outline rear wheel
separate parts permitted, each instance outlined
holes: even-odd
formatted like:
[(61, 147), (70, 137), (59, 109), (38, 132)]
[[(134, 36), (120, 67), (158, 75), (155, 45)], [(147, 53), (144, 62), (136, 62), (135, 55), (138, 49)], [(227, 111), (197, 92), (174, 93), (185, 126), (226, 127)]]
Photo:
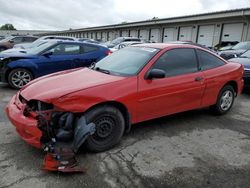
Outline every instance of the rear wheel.
[(218, 97), (217, 100), (216, 104), (211, 107), (212, 110), (215, 114), (220, 115), (227, 113), (231, 108), (234, 102), (235, 94), (234, 88), (230, 85), (227, 85), (222, 88)]
[(12, 88), (19, 89), (20, 89), (29, 82), (33, 79), (33, 74), (32, 76), (31, 72), (26, 69), (20, 68), (18, 68), (13, 70), (9, 73), (8, 78), (8, 82)]
[(93, 135), (89, 136), (85, 143), (87, 148), (91, 151), (98, 152), (99, 152), (110, 149), (111, 148), (119, 142), (123, 134), (125, 126), (125, 121), (123, 116), (121, 112), (116, 108), (108, 105), (104, 105), (93, 109), (88, 112), (85, 114), (87, 122), (88, 123), (94, 122), (92, 123), (94, 123), (96, 127), (96, 131)]

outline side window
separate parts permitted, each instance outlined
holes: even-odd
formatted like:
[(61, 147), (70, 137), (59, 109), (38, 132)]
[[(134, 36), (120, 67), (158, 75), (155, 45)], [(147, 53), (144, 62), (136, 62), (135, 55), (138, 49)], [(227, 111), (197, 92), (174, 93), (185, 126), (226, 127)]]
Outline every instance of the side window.
[(223, 61), (217, 57), (209, 53), (202, 50), (198, 50), (197, 48), (197, 53), (199, 58), (199, 62), (201, 67), (201, 70), (206, 70), (214, 68), (221, 66), (225, 64), (224, 61)]
[(21, 43), (23, 38), (21, 37), (16, 37), (11, 40), (14, 41), (15, 44)]
[(49, 52), (52, 52), (54, 56), (55, 55), (73, 55), (80, 54), (80, 45), (74, 44), (58, 44), (58, 45), (50, 49)]
[(152, 68), (156, 69), (160, 69), (165, 71), (167, 77), (179, 75), (196, 72), (198, 71), (198, 67), (196, 55), (194, 49), (190, 49), (186, 48), (188, 49), (175, 49), (168, 51), (161, 56), (156, 62), (153, 66)]
[(94, 46), (87, 45), (83, 45), (82, 47), (83, 49), (83, 53), (86, 53), (95, 51), (99, 50), (99, 48)]
[(36, 38), (30, 37), (24, 37), (23, 40), (25, 42), (32, 42), (36, 40)]

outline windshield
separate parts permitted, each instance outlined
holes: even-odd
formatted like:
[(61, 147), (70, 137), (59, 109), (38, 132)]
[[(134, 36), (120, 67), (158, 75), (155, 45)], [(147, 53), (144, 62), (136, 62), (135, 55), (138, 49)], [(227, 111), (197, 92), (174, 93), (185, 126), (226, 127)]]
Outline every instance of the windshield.
[(241, 42), (239, 43), (232, 48), (232, 49), (237, 50), (241, 49), (246, 50), (250, 49), (250, 42)]
[(148, 62), (159, 50), (154, 48), (142, 47), (127, 47), (120, 50), (113, 54), (108, 56), (96, 63), (95, 68), (96, 70), (100, 69), (101, 70), (105, 70), (109, 72), (117, 75), (134, 75), (138, 73), (144, 65), (148, 63)]
[(38, 54), (45, 50), (51, 46), (57, 43), (58, 42), (53, 41), (55, 42), (50, 41), (52, 42), (46, 42), (38, 46), (33, 48), (27, 49), (27, 54), (37, 55)]
[(112, 41), (111, 42), (111, 43), (116, 45), (122, 42), (123, 40), (123, 38), (117, 38)]
[(43, 44), (48, 42), (49, 41), (41, 40), (37, 40), (33, 42), (32, 41), (31, 45), (28, 46), (28, 48), (32, 48), (37, 47)]
[(250, 58), (250, 50), (247, 51), (241, 55), (241, 57), (245, 57)]

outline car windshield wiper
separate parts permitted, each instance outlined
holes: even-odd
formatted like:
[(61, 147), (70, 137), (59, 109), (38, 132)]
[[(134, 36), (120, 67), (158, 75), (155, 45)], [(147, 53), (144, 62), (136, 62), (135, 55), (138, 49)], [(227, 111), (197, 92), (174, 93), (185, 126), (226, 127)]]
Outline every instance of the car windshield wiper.
[(99, 68), (101, 67), (97, 67), (93, 70), (96, 70), (102, 72), (106, 74), (110, 74), (110, 71), (103, 69)]

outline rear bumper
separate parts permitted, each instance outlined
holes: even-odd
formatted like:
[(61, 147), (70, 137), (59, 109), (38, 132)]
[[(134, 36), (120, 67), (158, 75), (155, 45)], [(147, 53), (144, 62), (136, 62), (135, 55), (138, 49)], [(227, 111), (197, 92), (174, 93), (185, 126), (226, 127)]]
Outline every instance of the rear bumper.
[(11, 99), (11, 100), (5, 109), (8, 117), (12, 124), (15, 126), (16, 130), (21, 138), (26, 142), (31, 145), (37, 148), (41, 148), (41, 146), (40, 139), (42, 135), (41, 131), (37, 128), (37, 120), (32, 118), (27, 117), (23, 115), (23, 112), (25, 105), (20, 102), (17, 98), (18, 94)]

